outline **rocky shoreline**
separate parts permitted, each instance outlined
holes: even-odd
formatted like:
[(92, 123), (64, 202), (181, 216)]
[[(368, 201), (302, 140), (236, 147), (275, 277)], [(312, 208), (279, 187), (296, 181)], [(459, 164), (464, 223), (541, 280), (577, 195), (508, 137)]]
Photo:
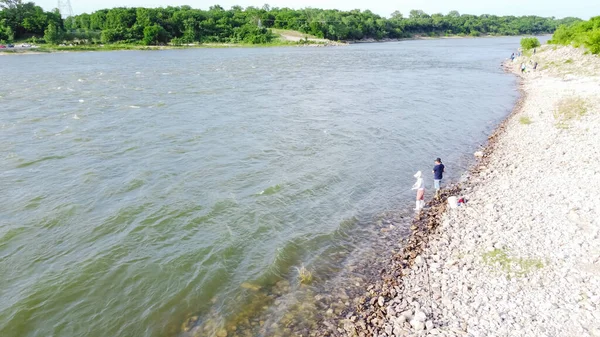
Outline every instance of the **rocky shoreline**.
[[(489, 138), (489, 144), (475, 155), (480, 158), (463, 183), (445, 190), (441, 199), (430, 201), (427, 208), (413, 220), (410, 237), (404, 242), (402, 251), (393, 255), (388, 267), (381, 271), (381, 278), (365, 286), (364, 292), (353, 300), (340, 315), (325, 322), (325, 327), (309, 335), (318, 336), (512, 336), (600, 336), (600, 185), (598, 161), (600, 157), (600, 59), (575, 48), (543, 46), (533, 57), (522, 57), (504, 64), (505, 69), (520, 76), (522, 96), (512, 113)], [(447, 209), (446, 198), (451, 195), (466, 197), (467, 204), (456, 209)], [(538, 70), (520, 74), (520, 64), (538, 62)]]

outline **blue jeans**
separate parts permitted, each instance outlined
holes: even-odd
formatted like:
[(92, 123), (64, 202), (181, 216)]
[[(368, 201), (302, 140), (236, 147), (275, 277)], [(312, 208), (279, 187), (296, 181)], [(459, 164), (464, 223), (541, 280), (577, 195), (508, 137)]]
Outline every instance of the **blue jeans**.
[(440, 190), (441, 180), (441, 179), (439, 180), (434, 180), (434, 187), (436, 191)]

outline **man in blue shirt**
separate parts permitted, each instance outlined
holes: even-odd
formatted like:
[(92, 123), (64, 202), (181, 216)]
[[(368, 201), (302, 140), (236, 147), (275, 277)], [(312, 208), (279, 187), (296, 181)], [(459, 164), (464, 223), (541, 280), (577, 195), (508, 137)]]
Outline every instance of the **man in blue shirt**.
[(443, 175), (445, 168), (440, 158), (435, 159), (435, 165), (433, 169), (434, 177), (434, 187), (436, 191), (436, 196), (438, 195), (440, 188), (442, 178), (443, 180)]

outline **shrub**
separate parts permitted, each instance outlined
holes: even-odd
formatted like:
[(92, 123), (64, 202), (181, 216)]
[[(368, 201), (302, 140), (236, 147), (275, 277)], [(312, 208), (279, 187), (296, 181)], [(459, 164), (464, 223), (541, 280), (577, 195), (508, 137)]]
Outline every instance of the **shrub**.
[(187, 42), (182, 38), (176, 38), (178, 37), (171, 39), (171, 45), (176, 46), (181, 46)]
[(63, 34), (62, 30), (53, 23), (50, 23), (45, 31), (44, 39), (47, 43), (52, 44), (59, 44), (63, 39)]
[(600, 27), (599, 29), (592, 31), (591, 31), (587, 34), (587, 38), (585, 42), (585, 44), (589, 49), (592, 54), (600, 54)]
[(532, 122), (530, 118), (526, 116), (523, 116), (522, 118), (521, 116), (519, 120), (520, 124), (527, 125), (531, 124)]
[(143, 31), (144, 33), (143, 43), (146, 45), (150, 45), (165, 44), (169, 41), (169, 37), (167, 31), (161, 26), (156, 24), (154, 25), (145, 27)]
[(522, 38), (520, 43), (523, 50), (528, 50), (539, 47), (541, 45), (538, 39), (534, 37), (529, 37), (531, 38)]
[(100, 39), (102, 43), (112, 43), (117, 41), (121, 41), (125, 39), (124, 32), (122, 29), (106, 29), (101, 32), (101, 35)]
[(568, 128), (568, 124), (571, 120), (578, 119), (586, 115), (588, 111), (587, 104), (585, 100), (579, 97), (570, 97), (561, 100), (557, 105), (554, 113), (554, 117), (557, 123), (556, 126), (559, 128), (564, 129)]
[(591, 18), (589, 21), (578, 22), (570, 26), (561, 26), (557, 29), (549, 43), (565, 45), (573, 45), (574, 47), (585, 46), (593, 54), (600, 54), (600, 16)]
[(571, 42), (573, 37), (572, 34), (571, 30), (566, 26), (565, 25), (561, 25), (555, 32), (552, 37), (553, 38), (547, 42), (551, 44), (556, 44), (567, 45)]

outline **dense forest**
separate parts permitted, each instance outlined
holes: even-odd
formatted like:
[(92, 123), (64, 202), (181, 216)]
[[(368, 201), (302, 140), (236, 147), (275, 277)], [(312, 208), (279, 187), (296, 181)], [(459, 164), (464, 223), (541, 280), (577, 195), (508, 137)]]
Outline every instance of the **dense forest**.
[(349, 11), (311, 9), (270, 8), (267, 4), (261, 8), (233, 6), (230, 10), (217, 5), (205, 10), (194, 9), (189, 6), (158, 8), (117, 8), (101, 10), (88, 14), (82, 14), (63, 19), (58, 11), (47, 12), (33, 3), (20, 0), (0, 0), (0, 40), (7, 41), (30, 39), (35, 42), (56, 44), (68, 41), (81, 44), (116, 43), (144, 44), (149, 45), (195, 43), (242, 43), (261, 44), (273, 42), (276, 37), (272, 32), (274, 28), (293, 30), (323, 38), (343, 41), (367, 39), (406, 38), (416, 34), (432, 36), (449, 35), (514, 35), (552, 33), (561, 25), (568, 25), (581, 20), (574, 18), (559, 19), (530, 16), (462, 15), (455, 10), (447, 14), (428, 14), (420, 10), (413, 10), (406, 16), (396, 11), (386, 18), (368, 11), (353, 10)]
[(581, 21), (569, 26), (560, 26), (555, 32), (550, 42), (555, 44), (570, 45), (572, 44), (577, 47), (582, 45), (586, 47), (594, 54), (600, 54), (600, 16), (591, 18), (589, 21)]

